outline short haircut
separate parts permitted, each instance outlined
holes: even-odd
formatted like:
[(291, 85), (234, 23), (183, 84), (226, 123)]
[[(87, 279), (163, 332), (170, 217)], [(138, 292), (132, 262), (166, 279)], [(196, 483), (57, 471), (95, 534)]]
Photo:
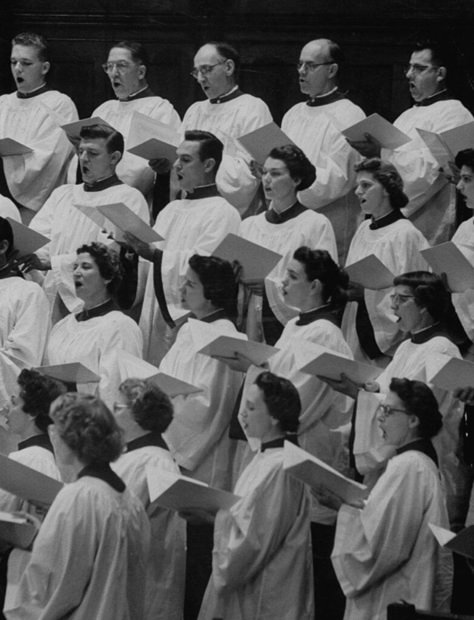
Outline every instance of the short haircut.
[(299, 424), (299, 417), (301, 413), (301, 401), (296, 387), (288, 380), (282, 377), (275, 375), (267, 370), (256, 377), (255, 384), (262, 392), (264, 401), (270, 415), (274, 418), (278, 420), (281, 430), (285, 433), (296, 435)]
[(149, 63), (149, 56), (147, 51), (143, 44), (135, 41), (124, 40), (114, 44), (110, 47), (109, 51), (114, 48), (120, 48), (127, 49), (130, 53), (133, 61), (148, 67)]
[(438, 403), (431, 389), (425, 383), (404, 378), (393, 378), (389, 386), (389, 390), (393, 392), (399, 397), (408, 413), (416, 416), (419, 420), (418, 433), (419, 437), (428, 439), (435, 436), (442, 428), (442, 416), (439, 410)]
[(406, 273), (395, 277), (393, 282), (394, 286), (408, 286), (413, 292), (415, 302), (420, 308), (425, 308), (432, 318), (436, 321), (447, 323), (451, 307), (451, 297), (441, 277), (435, 274), (425, 271), (415, 271)]
[(17, 45), (22, 45), (28, 47), (35, 47), (38, 55), (38, 59), (42, 62), (49, 62), (49, 46), (46, 38), (41, 35), (34, 33), (28, 32), (24, 32), (17, 35), (11, 40), (12, 46)]
[(403, 190), (403, 180), (394, 165), (375, 157), (364, 160), (355, 166), (355, 172), (370, 172), (376, 180), (381, 183), (389, 195), (389, 198), (392, 209), (399, 210), (407, 205), (409, 201)]
[(106, 147), (109, 154), (118, 151), (123, 155), (124, 151), (124, 139), (122, 134), (105, 124), (95, 124), (91, 125), (82, 126), (80, 133), (80, 138), (92, 140), (103, 139), (106, 141)]
[(431, 52), (431, 61), (435, 66), (448, 68), (452, 63), (452, 52), (447, 45), (437, 40), (431, 39), (423, 39), (416, 42), (413, 49), (413, 52), (420, 52), (428, 48)]
[(205, 161), (206, 159), (213, 158), (216, 163), (214, 169), (214, 173), (217, 173), (217, 169), (218, 169), (222, 160), (224, 145), (215, 135), (207, 131), (195, 130), (187, 130), (185, 133), (185, 140), (199, 142), (199, 157), (201, 161)]
[(16, 380), (20, 388), (19, 396), (21, 397), (24, 403), (22, 408), (24, 412), (34, 418), (35, 423), (39, 430), (46, 434), (47, 428), (52, 422), (49, 416), (49, 412), (51, 403), (62, 394), (66, 392), (65, 384), (46, 376), (35, 370), (23, 369)]
[(297, 191), (301, 191), (313, 184), (316, 179), (316, 169), (300, 148), (291, 144), (273, 148), (267, 156), (271, 158), (283, 161), (288, 169), (293, 180), (300, 179), (300, 182), (297, 187)]
[(238, 76), (241, 66), (241, 60), (240, 55), (235, 47), (226, 42), (218, 41), (210, 41), (207, 45), (213, 45), (216, 49), (217, 53), (226, 60), (228, 59), (233, 61), (235, 68), (234, 72), (234, 76)]
[(6, 253), (7, 260), (14, 250), (14, 240), (13, 231), (10, 222), (5, 218), (0, 216), (0, 241), (6, 240), (8, 243), (8, 249)]
[(106, 286), (107, 290), (114, 295), (117, 293), (118, 289), (122, 282), (123, 277), (119, 254), (113, 249), (99, 242), (93, 242), (81, 246), (77, 249), (76, 254), (87, 253), (92, 257), (98, 268), (101, 277), (106, 280), (110, 280)]
[(341, 65), (345, 61), (345, 57), (343, 52), (339, 44), (329, 39), (325, 39), (328, 47), (328, 61)]
[(208, 257), (195, 254), (189, 258), (189, 266), (198, 276), (203, 288), (204, 297), (210, 301), (217, 308), (222, 308), (229, 317), (235, 317), (237, 310), (237, 298), (238, 288), (231, 263), (225, 260), (212, 256)]
[(130, 410), (132, 416), (139, 426), (145, 430), (161, 433), (164, 433), (173, 419), (173, 406), (171, 401), (167, 394), (150, 382), (145, 382), (138, 379), (128, 378), (120, 386), (119, 390), (124, 397)]
[(113, 415), (103, 401), (93, 395), (74, 393), (66, 393), (55, 400), (51, 407), (50, 415), (60, 437), (84, 465), (95, 463), (109, 463), (117, 459), (122, 452), (123, 446), (122, 433)]
[(302, 246), (295, 251), (293, 258), (302, 264), (306, 275), (309, 281), (319, 280), (323, 286), (322, 291), (322, 295), (324, 302), (330, 301), (332, 305), (338, 305), (347, 300), (347, 291), (349, 283), (349, 278), (346, 272), (335, 263), (328, 251), (319, 249), (313, 250), (306, 246)]
[(468, 148), (458, 152), (455, 158), (455, 162), (456, 166), (460, 169), (464, 166), (469, 167), (474, 173), (474, 148)]

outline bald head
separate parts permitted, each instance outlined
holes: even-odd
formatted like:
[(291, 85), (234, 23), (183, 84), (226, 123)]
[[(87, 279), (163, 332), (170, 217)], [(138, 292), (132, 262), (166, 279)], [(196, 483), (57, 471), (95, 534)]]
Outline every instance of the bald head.
[(336, 77), (340, 63), (343, 59), (342, 53), (338, 44), (328, 39), (317, 39), (307, 43), (302, 49), (300, 55), (298, 72), (301, 92), (311, 97), (321, 96), (333, 90), (336, 85)]

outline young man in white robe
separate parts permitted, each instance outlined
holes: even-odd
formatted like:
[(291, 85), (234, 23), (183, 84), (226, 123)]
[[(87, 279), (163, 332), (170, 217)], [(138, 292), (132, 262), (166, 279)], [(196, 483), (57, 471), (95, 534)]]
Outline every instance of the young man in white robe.
[(364, 112), (340, 91), (337, 84), (339, 66), (344, 59), (342, 51), (338, 44), (328, 39), (319, 39), (308, 42), (302, 49), (297, 67), (301, 92), (308, 96), (308, 100), (297, 104), (288, 110), (282, 120), (282, 129), (304, 152), (317, 169), (317, 179), (311, 186), (298, 194), (298, 198), (304, 206), (317, 210), (327, 216), (333, 226), (338, 247), (339, 261), (343, 265), (350, 241), (360, 220), (360, 213), (358, 203), (352, 191), (355, 186), (354, 165), (360, 161), (360, 154), (348, 144), (341, 131), (365, 118)]
[(207, 100), (195, 102), (185, 113), (182, 125), (182, 133), (188, 130), (197, 129), (214, 133), (224, 144), (224, 155), (216, 177), (219, 193), (238, 209), (241, 215), (247, 210), (257, 190), (258, 182), (251, 172), (250, 167), (251, 158), (236, 139), (271, 122), (272, 117), (268, 107), (262, 100), (240, 90), (237, 81), (240, 64), (239, 53), (227, 43), (214, 42), (206, 44), (199, 49), (194, 58), (194, 67), (191, 74), (198, 82), (206, 96)]
[[(56, 189), (42, 209), (31, 222), (31, 228), (51, 239), (51, 242), (29, 257), (25, 264), (27, 268), (46, 272), (43, 286), (53, 308), (53, 316), (57, 318), (54, 306), (59, 295), (62, 302), (70, 312), (79, 311), (82, 305), (76, 294), (73, 279), (73, 266), (76, 256), (76, 250), (79, 246), (96, 241), (109, 242), (98, 224), (73, 205), (82, 205), (95, 210), (98, 206), (119, 203), (123, 203), (144, 221), (149, 222), (148, 206), (142, 194), (136, 189), (128, 186), (118, 179), (115, 170), (122, 156), (124, 148), (123, 135), (104, 125), (91, 125), (81, 129), (81, 139), (78, 150), (82, 174), (84, 181), (81, 185), (67, 184)], [(108, 231), (116, 229), (110, 224), (105, 224)]]
[(46, 83), (46, 77), (50, 68), (47, 42), (42, 36), (31, 33), (22, 33), (12, 39), (11, 70), (18, 91), (0, 96), (0, 136), (11, 138), (28, 147), (32, 151), (19, 155), (2, 157), (0, 161), (0, 193), (12, 199), (19, 208), (25, 223), (30, 221), (35, 212), (39, 210), (55, 188), (65, 182), (69, 162), (73, 154), (72, 147), (60, 126), (78, 119), (76, 107), (68, 96), (55, 90), (51, 90)]
[[(441, 168), (416, 130), (424, 129), (438, 134), (473, 121), (473, 116), (462, 104), (449, 93), (446, 83), (448, 70), (445, 50), (430, 42), (420, 43), (412, 53), (405, 73), (414, 105), (399, 116), (394, 122), (394, 126), (410, 137), (411, 141), (395, 150), (383, 149), (382, 158), (394, 164), (402, 177), (409, 203), (402, 213), (411, 219), (432, 245), (448, 240), (454, 232), (455, 210), (455, 192)], [(351, 143), (365, 156), (380, 156), (380, 145), (370, 137), (367, 142)]]

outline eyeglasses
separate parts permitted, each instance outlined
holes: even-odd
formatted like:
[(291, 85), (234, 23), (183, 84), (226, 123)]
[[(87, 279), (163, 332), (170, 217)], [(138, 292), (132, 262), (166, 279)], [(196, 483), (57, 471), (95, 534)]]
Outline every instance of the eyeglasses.
[(418, 75), (432, 69), (435, 70), (439, 68), (438, 66), (427, 65), (423, 65), (415, 63), (413, 64), (409, 64), (405, 69), (405, 74), (408, 74), (410, 71), (414, 74)]
[(199, 74), (204, 77), (211, 73), (214, 68), (219, 65), (225, 64), (226, 61), (227, 63), (227, 59), (224, 60), (219, 62), (212, 65), (202, 65), (199, 67), (194, 68), (190, 73), (190, 74), (193, 78), (197, 79)]
[(110, 73), (116, 68), (119, 73), (123, 73), (132, 66), (131, 63), (124, 61), (119, 61), (117, 62), (108, 62), (101, 65), (105, 73)]
[(415, 297), (414, 295), (404, 294), (400, 294), (397, 293), (390, 295), (390, 299), (393, 304), (401, 304), (405, 303), (410, 299), (414, 299)]
[(408, 413), (410, 413), (403, 409), (391, 407), (391, 406), (383, 404), (380, 404), (377, 409), (377, 413), (378, 417), (386, 418), (392, 415), (397, 412), (408, 414)]
[(120, 411), (124, 410), (128, 408), (128, 405), (123, 404), (119, 403), (114, 403), (113, 406), (113, 411), (114, 413), (118, 413)]
[(318, 67), (326, 65), (334, 64), (333, 61), (329, 61), (320, 63), (316, 63), (307, 61), (299, 61), (296, 65), (296, 67), (298, 71), (303, 70), (315, 71)]

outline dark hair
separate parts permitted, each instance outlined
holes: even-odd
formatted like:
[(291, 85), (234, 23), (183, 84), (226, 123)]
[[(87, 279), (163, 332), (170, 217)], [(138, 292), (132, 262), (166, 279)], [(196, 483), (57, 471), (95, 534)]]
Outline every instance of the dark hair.
[(413, 52), (420, 52), (424, 50), (430, 50), (431, 54), (431, 61), (435, 66), (448, 68), (451, 64), (453, 54), (446, 44), (433, 39), (424, 39), (416, 42), (413, 49)]
[(0, 241), (6, 240), (8, 243), (8, 249), (6, 253), (7, 260), (14, 251), (14, 240), (12, 227), (9, 221), (5, 218), (0, 216)]
[(293, 180), (300, 179), (300, 182), (297, 187), (297, 191), (301, 191), (313, 184), (316, 179), (316, 169), (299, 147), (291, 144), (273, 148), (267, 156), (271, 158), (283, 161), (288, 169)]
[(289, 435), (296, 435), (298, 430), (299, 422), (299, 417), (301, 413), (301, 401), (297, 390), (293, 384), (288, 380), (284, 378), (267, 371), (265, 371), (256, 377), (255, 384), (262, 392), (264, 401), (270, 415), (274, 418), (278, 420), (281, 430)]
[(458, 152), (455, 158), (455, 163), (458, 169), (461, 169), (463, 165), (469, 168), (474, 171), (474, 148), (468, 148)]
[(125, 49), (129, 51), (134, 62), (141, 64), (147, 67), (149, 64), (149, 56), (147, 51), (145, 47), (141, 43), (134, 41), (124, 40), (114, 44), (110, 47), (109, 51), (114, 48), (121, 48)]
[(123, 446), (122, 433), (113, 415), (103, 401), (96, 397), (88, 394), (66, 393), (55, 400), (51, 407), (50, 415), (61, 438), (75, 454), (81, 462), (87, 465), (94, 463), (109, 463), (117, 459), (122, 452)]
[(407, 286), (411, 288), (413, 292), (415, 302), (420, 308), (425, 308), (432, 318), (436, 321), (446, 322), (451, 303), (451, 297), (441, 277), (435, 274), (425, 271), (413, 271), (395, 277), (393, 282), (394, 286)]
[(49, 62), (49, 46), (46, 38), (41, 35), (34, 33), (28, 32), (24, 32), (17, 35), (13, 38), (11, 42), (12, 46), (17, 45), (22, 45), (28, 47), (35, 47), (38, 55), (38, 59), (42, 62)]
[(407, 205), (409, 200), (403, 190), (403, 181), (395, 166), (376, 157), (364, 160), (355, 166), (355, 172), (370, 172), (376, 180), (381, 184), (388, 193), (391, 206), (394, 210), (399, 210)]
[(195, 130), (187, 130), (185, 133), (185, 140), (199, 142), (199, 159), (203, 162), (207, 159), (212, 158), (216, 161), (213, 173), (216, 174), (222, 160), (224, 145), (215, 135), (207, 131)]
[(418, 435), (423, 438), (430, 438), (436, 435), (442, 427), (442, 416), (439, 410), (438, 403), (431, 389), (425, 383), (404, 378), (392, 378), (389, 389), (397, 395), (403, 403), (408, 413), (416, 416), (419, 420)]
[(236, 48), (228, 43), (219, 41), (210, 41), (207, 45), (213, 45), (216, 49), (217, 53), (225, 60), (232, 60), (234, 64), (235, 68), (234, 72), (234, 76), (237, 77), (239, 73), (241, 65), (241, 61), (240, 56)]
[(293, 258), (302, 264), (306, 275), (309, 281), (318, 280), (323, 284), (322, 292), (323, 300), (326, 302), (330, 301), (332, 305), (338, 305), (347, 300), (347, 290), (349, 283), (349, 278), (346, 272), (335, 263), (327, 250), (313, 250), (306, 246), (302, 246), (295, 251)]
[(95, 242), (81, 246), (77, 249), (76, 254), (87, 253), (93, 258), (98, 268), (101, 277), (106, 280), (110, 280), (106, 285), (107, 290), (113, 295), (116, 294), (122, 282), (122, 270), (118, 253), (114, 250), (101, 243)]
[(122, 134), (105, 124), (94, 124), (92, 125), (87, 125), (82, 127), (80, 133), (80, 138), (83, 139), (95, 140), (100, 139), (104, 139), (106, 144), (107, 152), (110, 154), (118, 150), (123, 156), (124, 148), (124, 139)]
[(162, 433), (167, 429), (173, 418), (173, 406), (171, 401), (167, 394), (150, 382), (145, 382), (139, 379), (129, 378), (122, 383), (119, 388), (120, 393), (123, 394), (132, 415), (137, 424), (145, 430)]
[(344, 54), (339, 44), (329, 39), (324, 39), (328, 47), (328, 62), (332, 62), (341, 65), (345, 60)]
[(222, 308), (231, 319), (236, 315), (237, 310), (236, 306), (237, 300), (238, 286), (236, 282), (234, 272), (231, 263), (225, 260), (212, 256), (208, 257), (195, 254), (189, 258), (189, 266), (198, 276), (203, 288), (204, 297), (210, 301), (217, 308)]
[(35, 421), (36, 426), (44, 433), (52, 422), (49, 416), (50, 405), (55, 399), (66, 392), (66, 387), (60, 382), (41, 374), (40, 372), (31, 369), (23, 369), (16, 380), (20, 388), (19, 396), (21, 397), (24, 403), (22, 408), (24, 412), (30, 415)]

